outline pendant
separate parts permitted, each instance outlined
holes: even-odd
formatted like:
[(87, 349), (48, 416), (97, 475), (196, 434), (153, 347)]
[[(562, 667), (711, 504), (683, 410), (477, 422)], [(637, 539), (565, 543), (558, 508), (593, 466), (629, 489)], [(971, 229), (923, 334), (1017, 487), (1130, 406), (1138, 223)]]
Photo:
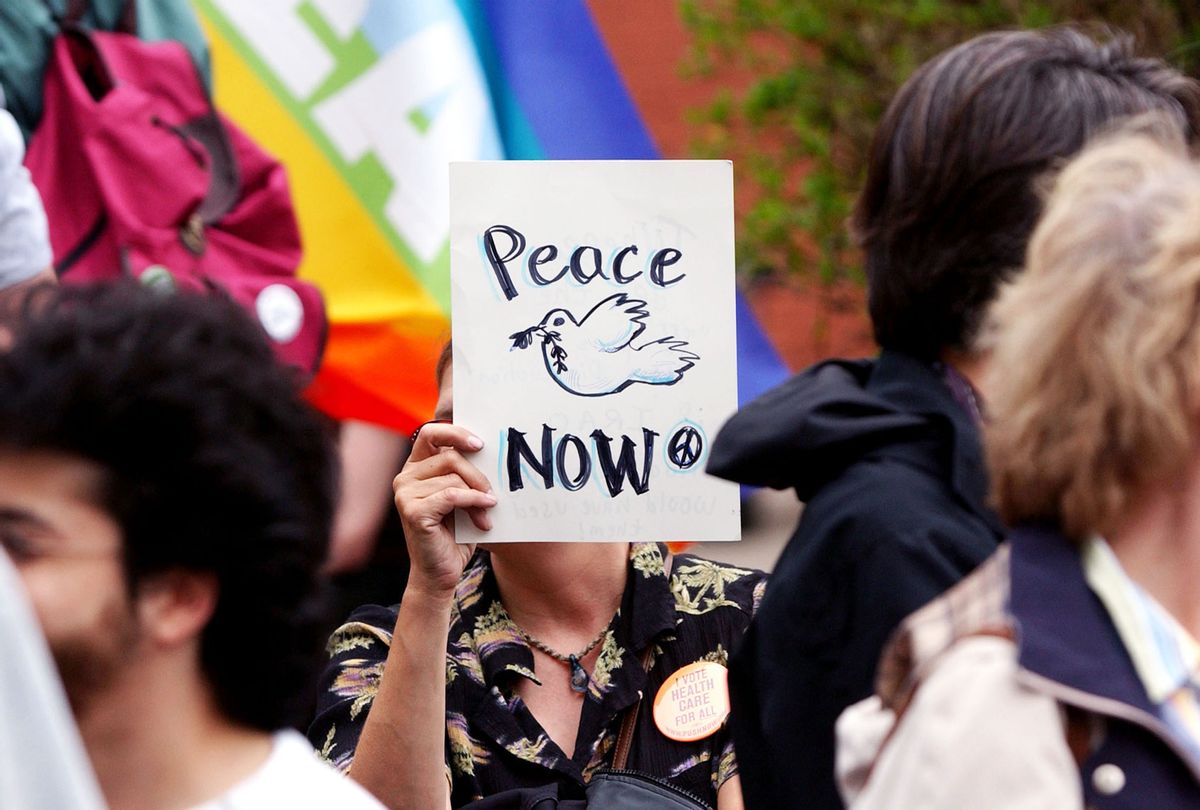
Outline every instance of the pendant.
[(583, 693), (587, 691), (589, 680), (588, 674), (584, 669), (576, 656), (572, 655), (568, 657), (568, 661), (570, 668), (570, 683), (572, 690), (578, 693)]

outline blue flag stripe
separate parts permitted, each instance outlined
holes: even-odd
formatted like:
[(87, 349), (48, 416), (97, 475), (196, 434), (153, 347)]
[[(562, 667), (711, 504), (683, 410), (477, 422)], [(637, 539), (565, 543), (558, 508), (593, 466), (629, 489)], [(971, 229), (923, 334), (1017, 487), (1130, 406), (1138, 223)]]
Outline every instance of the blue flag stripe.
[(509, 0), (477, 0), (489, 34), (497, 65), (530, 125), (545, 157), (553, 159), (655, 159), (659, 156), (583, 0), (556, 0), (552, 2), (514, 3)]

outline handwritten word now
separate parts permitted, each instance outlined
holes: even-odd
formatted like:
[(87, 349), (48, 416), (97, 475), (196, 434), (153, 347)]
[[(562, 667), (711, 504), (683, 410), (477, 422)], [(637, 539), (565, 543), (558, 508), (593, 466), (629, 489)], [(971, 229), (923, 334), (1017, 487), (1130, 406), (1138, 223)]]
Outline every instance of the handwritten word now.
[[(557, 429), (543, 422), (536, 451), (527, 438), (527, 433), (511, 426), (505, 433), (505, 464), (508, 491), (517, 491), (525, 488), (525, 464), (533, 474), (532, 480), (540, 479), (543, 488), (549, 490), (558, 485), (571, 492), (581, 490), (591, 478), (594, 462), (599, 468), (608, 494), (615, 499), (624, 490), (627, 483), (638, 496), (648, 493), (656, 438), (661, 434), (646, 427), (642, 427), (641, 460), (639, 468), (637, 441), (626, 435), (620, 435), (620, 449), (614, 454), (613, 447), (614, 439), (599, 429), (591, 431), (589, 443), (575, 434), (565, 433), (556, 441), (554, 435)], [(669, 452), (666, 461), (679, 472), (688, 472), (694, 469), (692, 463), (682, 464)], [(682, 437), (694, 429), (684, 425), (670, 438), (669, 445), (679, 445)], [(684, 513), (690, 511), (690, 504), (684, 503)], [(659, 508), (651, 503), (648, 508), (653, 512)], [(671, 511), (678, 507), (672, 502)]]
[[(638, 495), (648, 492), (655, 437), (660, 434), (647, 428), (642, 428), (643, 450), (642, 467), (638, 470), (637, 445), (630, 437), (622, 435), (620, 450), (614, 459), (612, 445), (613, 439), (599, 429), (591, 431), (592, 446), (574, 434), (567, 433), (554, 445), (554, 427), (543, 424), (539, 452), (535, 453), (527, 441), (525, 433), (512, 427), (508, 428), (506, 466), (509, 492), (524, 489), (522, 462), (526, 462), (541, 480), (545, 489), (554, 488), (556, 480), (567, 491), (577, 491), (585, 486), (590, 479), (593, 465), (591, 451), (593, 447), (609, 495), (615, 497), (622, 492), (627, 481)], [(574, 473), (568, 470), (568, 454), (574, 456)]]

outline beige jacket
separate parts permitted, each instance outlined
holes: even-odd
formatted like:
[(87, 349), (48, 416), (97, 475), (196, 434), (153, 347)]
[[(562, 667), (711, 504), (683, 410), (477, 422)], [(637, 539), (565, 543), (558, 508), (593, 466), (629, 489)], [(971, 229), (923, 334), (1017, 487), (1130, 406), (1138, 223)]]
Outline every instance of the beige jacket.
[(880, 660), (876, 698), (847, 709), (839, 724), (839, 778), (845, 796), (852, 810), (1000, 810), (1077, 810), (1085, 805), (1120, 810), (1200, 808), (1200, 760), (1167, 724), (1150, 698), (1107, 610), (1088, 582), (1078, 547), (1047, 526), (1014, 528), (1007, 543), (957, 586), (904, 620)]
[(1077, 765), (1064, 737), (1064, 718), (1057, 700), (1017, 683), (1016, 644), (1005, 638), (978, 635), (957, 642), (932, 664), (897, 727), (894, 714), (876, 695), (845, 710), (837, 725), (839, 786), (851, 810), (1080, 810), (1084, 807)]

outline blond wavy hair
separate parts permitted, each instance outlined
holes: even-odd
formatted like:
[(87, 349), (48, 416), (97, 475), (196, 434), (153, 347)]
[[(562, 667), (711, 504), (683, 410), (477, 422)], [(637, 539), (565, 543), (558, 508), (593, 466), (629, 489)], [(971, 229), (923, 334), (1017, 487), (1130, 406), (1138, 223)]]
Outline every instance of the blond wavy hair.
[(991, 421), (985, 433), (994, 504), (1006, 523), (1051, 522), (1075, 540), (1111, 530), (1140, 488), (1181, 471), (1195, 445), (1200, 404), (1200, 171), (1174, 127), (1143, 120), (1135, 129), (1103, 139), (1079, 155), (1056, 178), (1029, 246), (1026, 269), (999, 295), (982, 342), (992, 355), (985, 386)]

